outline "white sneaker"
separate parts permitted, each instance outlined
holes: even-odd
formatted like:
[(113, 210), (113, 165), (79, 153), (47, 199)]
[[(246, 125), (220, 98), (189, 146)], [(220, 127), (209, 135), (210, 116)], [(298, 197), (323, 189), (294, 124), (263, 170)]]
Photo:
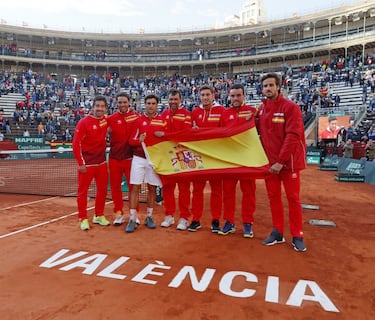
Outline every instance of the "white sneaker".
[(173, 216), (169, 215), (167, 215), (164, 220), (161, 224), (162, 227), (166, 227), (166, 228), (174, 224), (175, 223), (174, 218)]
[(139, 219), (137, 215), (136, 220), (136, 224), (139, 225), (141, 224)]
[(122, 225), (125, 221), (125, 216), (122, 214), (116, 214), (115, 218), (113, 222), (113, 225), (118, 226)]
[(179, 230), (187, 230), (188, 226), (188, 221), (186, 219), (182, 218), (180, 218), (178, 223), (177, 228)]

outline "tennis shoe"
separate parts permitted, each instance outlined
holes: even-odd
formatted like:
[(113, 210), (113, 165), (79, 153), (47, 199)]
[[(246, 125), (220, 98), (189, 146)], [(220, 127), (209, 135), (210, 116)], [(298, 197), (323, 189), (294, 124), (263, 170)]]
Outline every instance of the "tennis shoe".
[(174, 218), (172, 215), (166, 215), (162, 223), (161, 222), (161, 226), (166, 228), (169, 227), (175, 223)]
[(304, 243), (304, 239), (301, 237), (293, 237), (292, 242), (292, 244), (294, 248), (294, 250), (298, 251), (302, 251), (303, 252), (307, 250), (307, 249)]
[(92, 222), (96, 224), (98, 224), (102, 226), (109, 226), (110, 224), (110, 223), (106, 218), (104, 215), (102, 216), (95, 216), (94, 215), (93, 220)]
[(144, 223), (147, 227), (151, 229), (155, 229), (156, 227), (156, 225), (151, 216), (147, 216), (144, 222)]
[(218, 233), (220, 230), (220, 225), (219, 220), (213, 220), (211, 226), (211, 232), (214, 233)]
[(88, 219), (84, 219), (80, 221), (80, 229), (84, 231), (86, 231), (90, 229), (90, 228), (89, 224)]
[(125, 232), (130, 233), (134, 232), (137, 227), (137, 225), (134, 220), (129, 220), (129, 221), (125, 229)]
[(188, 221), (186, 219), (182, 218), (180, 218), (177, 226), (177, 230), (187, 230), (188, 226)]
[(116, 214), (113, 224), (114, 226), (118, 226), (122, 225), (125, 221), (125, 216), (122, 214)]
[(226, 221), (225, 225), (224, 226), (218, 233), (220, 235), (227, 235), (231, 233), (235, 233), (236, 229), (235, 230), (235, 225), (230, 222), (231, 221)]
[(200, 229), (201, 227), (201, 225), (199, 221), (192, 221), (188, 228), (188, 231), (190, 231), (194, 232)]
[(246, 223), (244, 224), (243, 233), (243, 237), (248, 238), (252, 238), (254, 236), (252, 228), (252, 224), (250, 223)]
[(279, 232), (277, 228), (273, 228), (271, 233), (263, 242), (264, 245), (268, 245), (280, 244), (285, 242), (285, 239), (282, 233)]

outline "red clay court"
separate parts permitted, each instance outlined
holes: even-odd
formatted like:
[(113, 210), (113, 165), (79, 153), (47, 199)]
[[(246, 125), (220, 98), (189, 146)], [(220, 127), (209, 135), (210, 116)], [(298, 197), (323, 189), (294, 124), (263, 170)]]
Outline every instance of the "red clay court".
[[(242, 225), (238, 213), (236, 217), (237, 233), (225, 237), (210, 233), (210, 215), (207, 210), (202, 219), (203, 227), (198, 232), (178, 231), (175, 227), (150, 230), (141, 225), (133, 234), (126, 234), (123, 227), (93, 225), (87, 233), (78, 228), (75, 198), (0, 194), (0, 241), (1, 245), (0, 294), (0, 313), (3, 320), (106, 319), (271, 319), (288, 320), (292, 319), (315, 320), (319, 319), (362, 320), (373, 319), (375, 312), (375, 276), (374, 271), (375, 247), (374, 202), (375, 186), (365, 183), (348, 183), (335, 181), (333, 172), (321, 171), (315, 166), (310, 166), (302, 175), (302, 203), (319, 205), (321, 210), (304, 210), (304, 229), (308, 252), (296, 252), (292, 249), (288, 224), (285, 232), (287, 243), (268, 247), (261, 244), (272, 228), (268, 202), (263, 181), (257, 181), (257, 210), (255, 214), (254, 239), (242, 238)], [(331, 220), (338, 224), (336, 228), (309, 225), (310, 218)], [(159, 225), (163, 218), (162, 207), (157, 207), (154, 216)], [(106, 216), (112, 219), (112, 206), (109, 202), (106, 207)], [(141, 218), (145, 215), (144, 204), (141, 204)]]

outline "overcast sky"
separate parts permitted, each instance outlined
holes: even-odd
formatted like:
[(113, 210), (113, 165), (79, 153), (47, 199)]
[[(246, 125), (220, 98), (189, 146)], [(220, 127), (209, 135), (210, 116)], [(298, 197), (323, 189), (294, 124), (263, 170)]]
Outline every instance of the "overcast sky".
[[(218, 22), (222, 22), (226, 17), (239, 13), (245, 0), (160, 0), (62, 0), (55, 1), (35, 0), (8, 0), (1, 1), (0, 16), (1, 22), (11, 25), (53, 29), (58, 30), (121, 33), (138, 33), (142, 28), (145, 33), (187, 31), (210, 29)], [(294, 12), (300, 15), (337, 7), (344, 4), (351, 4), (361, 1), (357, 0), (264, 0), (269, 20), (291, 17)]]

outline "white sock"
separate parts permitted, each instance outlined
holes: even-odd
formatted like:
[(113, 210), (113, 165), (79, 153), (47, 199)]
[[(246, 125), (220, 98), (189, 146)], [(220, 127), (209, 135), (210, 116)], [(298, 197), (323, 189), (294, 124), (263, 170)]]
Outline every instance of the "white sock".
[(148, 206), (147, 211), (147, 216), (150, 216), (151, 217), (153, 212), (153, 208), (149, 208)]
[(130, 220), (131, 220), (135, 221), (137, 213), (136, 209), (130, 209)]

